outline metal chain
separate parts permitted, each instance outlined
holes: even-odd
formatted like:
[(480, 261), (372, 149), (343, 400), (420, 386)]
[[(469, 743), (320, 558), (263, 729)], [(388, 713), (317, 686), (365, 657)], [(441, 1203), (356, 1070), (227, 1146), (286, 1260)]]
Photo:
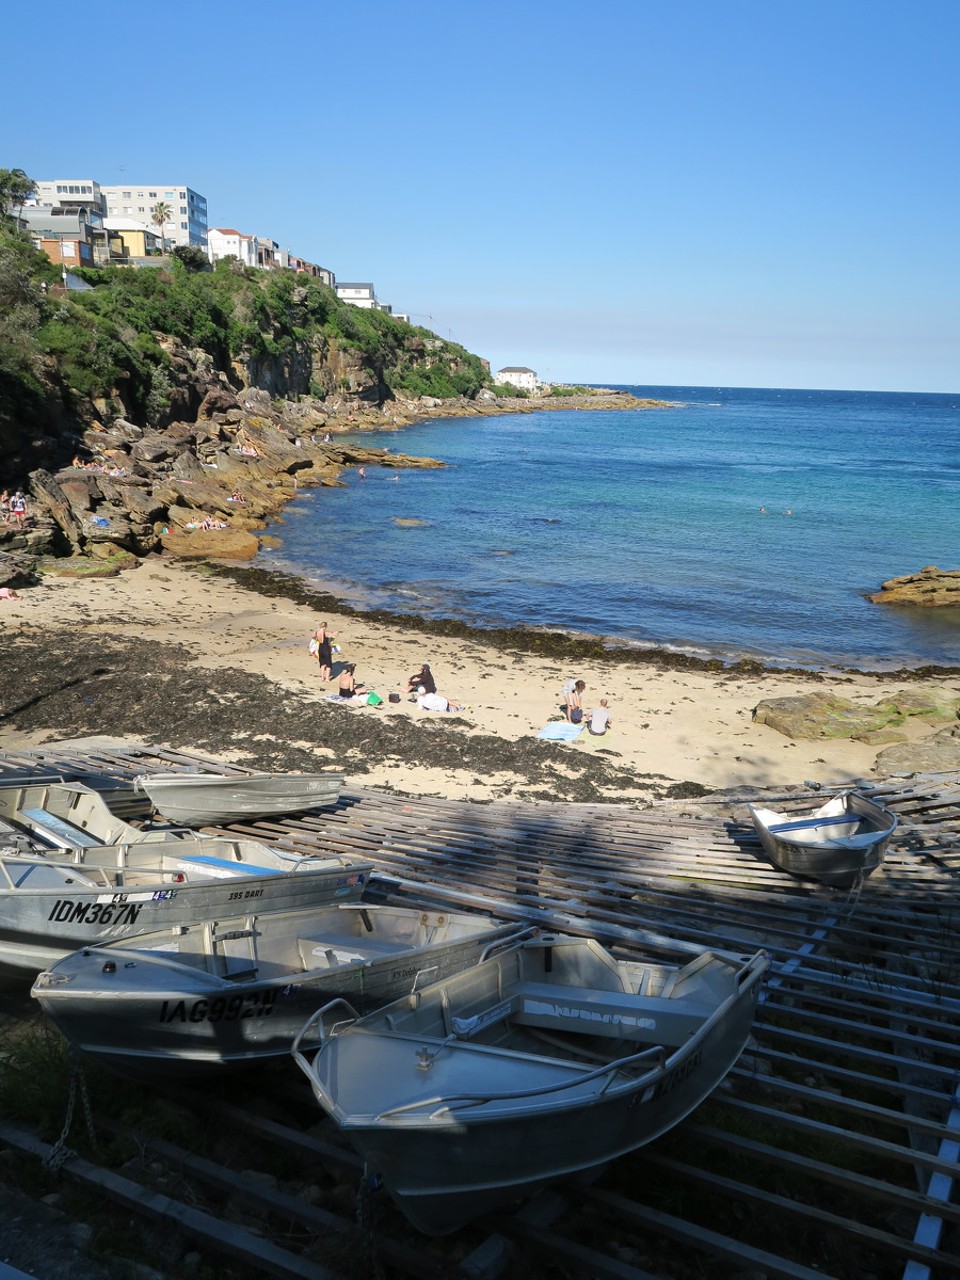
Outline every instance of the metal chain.
[(97, 1144), (93, 1121), (91, 1102), (82, 1065), (71, 1052), (68, 1098), (65, 1121), (61, 1134), (43, 1162), (45, 1167), (54, 1173), (58, 1173), (66, 1161), (77, 1153), (66, 1144), (72, 1125), (76, 1099), (79, 1091), (86, 1121), (87, 1130), (91, 1145), (95, 1148)]
[(382, 1280), (383, 1274), (377, 1257), (376, 1238), (376, 1218), (374, 1197), (381, 1184), (378, 1175), (370, 1173), (365, 1163), (363, 1170), (357, 1196), (357, 1219), (360, 1249), (359, 1261), (361, 1268), (360, 1274), (367, 1280)]

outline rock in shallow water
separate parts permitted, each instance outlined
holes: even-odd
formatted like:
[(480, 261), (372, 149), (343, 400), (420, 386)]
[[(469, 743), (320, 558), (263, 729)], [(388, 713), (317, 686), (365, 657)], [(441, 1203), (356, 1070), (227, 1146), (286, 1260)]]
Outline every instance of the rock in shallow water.
[(910, 605), (924, 607), (955, 607), (960, 609), (960, 570), (941, 570), (934, 566), (926, 566), (917, 574), (901, 576), (882, 583), (881, 591), (867, 596), (871, 602)]

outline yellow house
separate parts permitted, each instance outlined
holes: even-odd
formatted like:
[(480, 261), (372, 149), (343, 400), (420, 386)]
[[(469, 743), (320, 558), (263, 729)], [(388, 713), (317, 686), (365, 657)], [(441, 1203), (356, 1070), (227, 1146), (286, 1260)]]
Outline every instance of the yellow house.
[(127, 258), (142, 258), (160, 255), (162, 251), (160, 234), (151, 230), (144, 224), (128, 218), (106, 218), (103, 223), (110, 237), (111, 256), (117, 256), (119, 250), (120, 256)]

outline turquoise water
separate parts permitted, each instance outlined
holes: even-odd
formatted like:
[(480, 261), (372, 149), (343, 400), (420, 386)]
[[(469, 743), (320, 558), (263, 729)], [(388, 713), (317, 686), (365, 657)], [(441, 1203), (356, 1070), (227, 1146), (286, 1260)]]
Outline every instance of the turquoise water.
[(476, 419), (435, 420), (396, 432), (363, 434), (363, 443), (443, 460), (443, 470), (405, 471), (368, 467), (365, 480), (350, 470), (344, 488), (305, 492), (270, 532), (283, 539), (283, 548), (260, 555), (257, 564), (286, 569), (328, 589), (356, 607), (460, 618), (477, 625), (530, 625), (732, 659), (749, 655), (776, 664), (855, 666), (870, 669), (923, 664), (960, 665), (960, 610), (893, 609), (863, 599), (884, 580), (931, 564), (960, 569), (960, 397), (941, 395), (631, 386), (634, 394), (676, 402), (671, 409), (639, 411), (547, 411)]

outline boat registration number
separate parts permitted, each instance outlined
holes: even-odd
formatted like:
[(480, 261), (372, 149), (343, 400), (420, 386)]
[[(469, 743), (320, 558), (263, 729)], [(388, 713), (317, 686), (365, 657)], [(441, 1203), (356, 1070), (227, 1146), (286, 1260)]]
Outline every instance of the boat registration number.
[(216, 997), (211, 999), (202, 998), (191, 1001), (183, 1000), (163, 1000), (158, 1019), (160, 1023), (183, 1023), (226, 1022), (255, 1017), (268, 1017), (273, 1011), (279, 993), (275, 990)]

